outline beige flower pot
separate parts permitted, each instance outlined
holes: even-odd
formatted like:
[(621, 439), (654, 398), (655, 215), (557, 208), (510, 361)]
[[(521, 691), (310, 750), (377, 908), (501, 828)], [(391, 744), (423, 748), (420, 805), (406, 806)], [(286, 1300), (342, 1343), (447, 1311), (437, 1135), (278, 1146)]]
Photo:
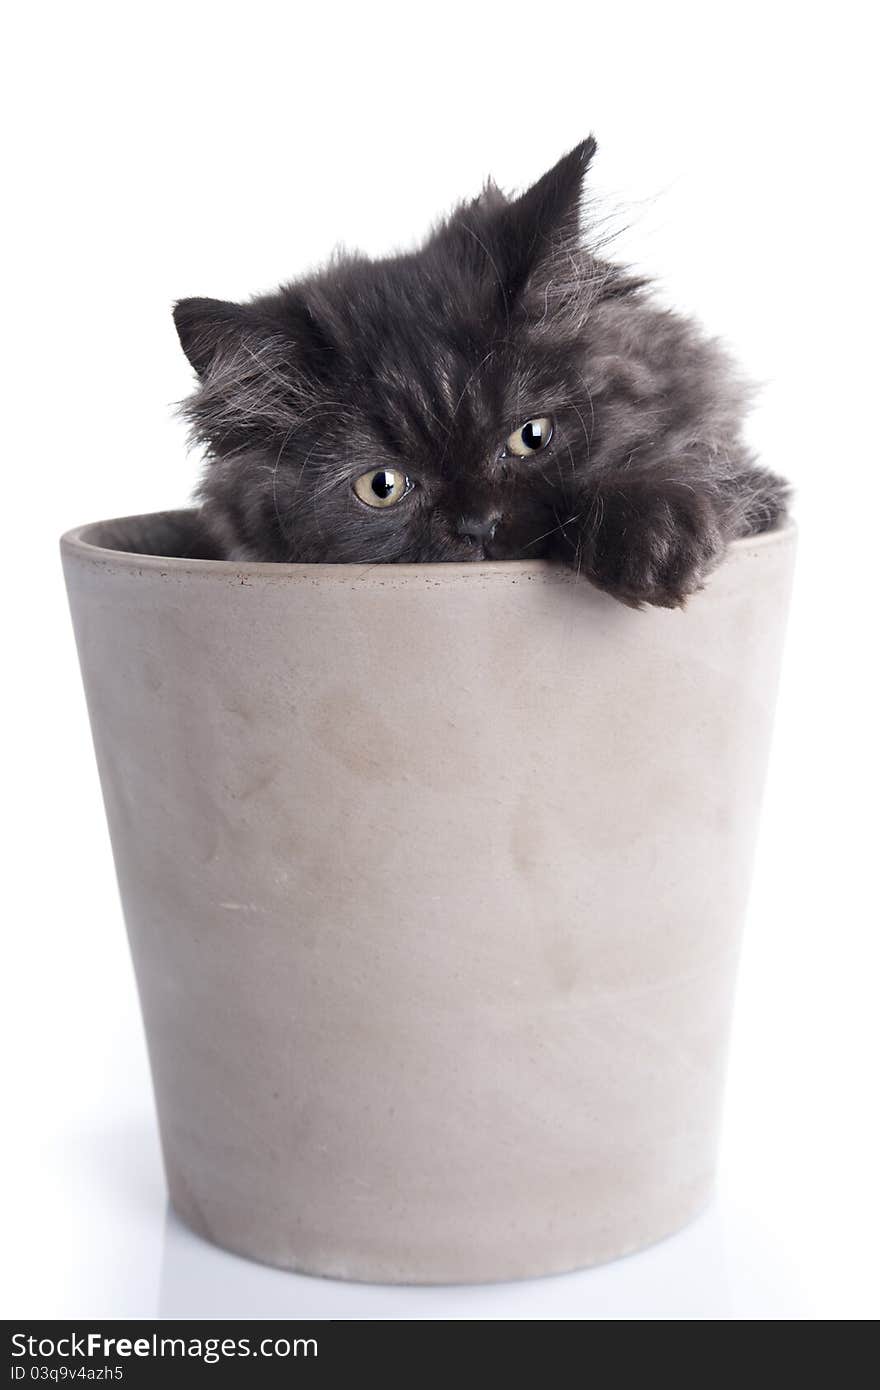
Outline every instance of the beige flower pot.
[(573, 1269), (629, 1252), (677, 1229), (705, 1204), (712, 1184), (735, 970), (767, 752), (794, 551), (791, 530), (735, 544), (726, 562), (683, 612), (628, 610), (542, 562), (422, 566), (281, 566), (172, 559), (122, 551), (187, 551), (187, 512), (86, 526), (63, 538), (64, 565), (148, 1042), (171, 1199), (181, 1217), (209, 1240), (262, 1261), (324, 1275), (379, 1281), (434, 1282), (506, 1279)]

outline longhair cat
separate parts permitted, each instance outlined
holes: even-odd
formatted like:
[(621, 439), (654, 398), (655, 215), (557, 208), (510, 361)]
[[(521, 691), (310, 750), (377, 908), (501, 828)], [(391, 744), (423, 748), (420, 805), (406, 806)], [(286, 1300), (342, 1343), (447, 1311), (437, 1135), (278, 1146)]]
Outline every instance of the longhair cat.
[(184, 410), (207, 459), (198, 494), (215, 553), (231, 559), (308, 562), (435, 562), (547, 557), (556, 560), (626, 604), (680, 606), (720, 560), (730, 539), (774, 528), (785, 518), (787, 485), (756, 463), (740, 432), (750, 392), (720, 347), (687, 319), (656, 304), (646, 282), (602, 259), (581, 226), (582, 183), (597, 146), (589, 137), (518, 197), (508, 198), (494, 184), (456, 209), (415, 252), (376, 260), (340, 254), (318, 273), (242, 304), (195, 297), (178, 301), (173, 314), (180, 340), (199, 382)]

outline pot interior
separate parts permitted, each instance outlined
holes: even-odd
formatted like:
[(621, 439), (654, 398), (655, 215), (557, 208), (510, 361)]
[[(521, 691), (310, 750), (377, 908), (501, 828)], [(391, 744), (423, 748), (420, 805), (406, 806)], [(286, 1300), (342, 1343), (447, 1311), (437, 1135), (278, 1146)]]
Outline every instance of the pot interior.
[(78, 538), (89, 545), (124, 553), (184, 559), (221, 560), (225, 558), (204, 531), (197, 509), (186, 509), (107, 520), (95, 523), (82, 529)]
[[(74, 545), (139, 556), (186, 560), (222, 561), (227, 560), (205, 529), (198, 509), (190, 508), (104, 520), (69, 531), (62, 539)], [(398, 574), (405, 571), (422, 572), (427, 568), (453, 573), (463, 570), (473, 573), (477, 567), (485, 571), (537, 571), (545, 568), (547, 562), (532, 560), (486, 561), (477, 566), (463, 562), (429, 565), (394, 565)], [(732, 542), (731, 549), (764, 547), (791, 535), (794, 528), (790, 525), (779, 530), (766, 532)], [(322, 567), (339, 570), (362, 569), (362, 566), (336, 565)], [(371, 573), (386, 569), (385, 565), (367, 566)], [(292, 564), (286, 568), (303, 568)]]

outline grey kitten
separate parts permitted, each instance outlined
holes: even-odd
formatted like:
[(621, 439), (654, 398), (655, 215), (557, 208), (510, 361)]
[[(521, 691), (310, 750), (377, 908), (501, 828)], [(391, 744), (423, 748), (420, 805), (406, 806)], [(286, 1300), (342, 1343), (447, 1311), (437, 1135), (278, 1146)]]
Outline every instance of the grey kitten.
[(521, 196), (509, 199), (490, 183), (478, 198), (462, 205), (415, 252), (374, 261), (358, 255), (339, 256), (319, 273), (243, 304), (198, 298), (179, 301), (174, 314), (180, 341), (200, 381), (185, 410), (208, 456), (199, 494), (213, 553), (234, 559), (309, 562), (433, 562), (546, 557), (570, 566), (590, 582), (628, 604), (680, 605), (721, 558), (730, 539), (777, 527), (786, 515), (787, 484), (756, 464), (740, 433), (750, 394), (723, 351), (688, 319), (656, 305), (645, 282), (598, 257), (579, 225), (583, 177), (596, 149), (593, 138), (582, 142)]

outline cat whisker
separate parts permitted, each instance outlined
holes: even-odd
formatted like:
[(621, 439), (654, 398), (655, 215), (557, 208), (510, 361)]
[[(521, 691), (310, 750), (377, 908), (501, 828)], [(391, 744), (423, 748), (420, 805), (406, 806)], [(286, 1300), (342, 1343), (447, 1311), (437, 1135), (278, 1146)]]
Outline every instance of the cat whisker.
[(553, 527), (527, 544), (523, 549), (529, 549), (551, 536), (559, 532), (564, 531), (565, 527), (578, 520), (581, 513), (576, 513), (564, 521), (559, 522)]

